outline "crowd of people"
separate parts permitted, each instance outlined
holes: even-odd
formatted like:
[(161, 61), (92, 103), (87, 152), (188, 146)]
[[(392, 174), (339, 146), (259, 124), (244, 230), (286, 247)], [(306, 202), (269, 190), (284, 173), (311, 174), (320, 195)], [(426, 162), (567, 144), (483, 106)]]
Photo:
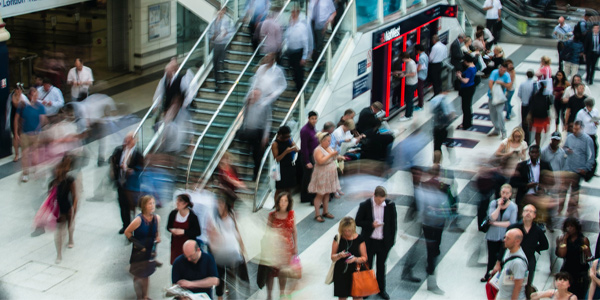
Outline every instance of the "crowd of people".
[[(433, 96), (427, 104), (434, 121), (430, 134), (419, 130), (405, 141), (405, 147), (392, 148), (396, 135), (386, 127), (380, 102), (373, 102), (358, 113), (348, 108), (336, 123), (330, 120), (318, 129), (319, 113), (311, 111), (295, 142), (291, 126), (281, 125), (270, 150), (277, 164), (273, 210), (267, 217), (257, 278), (258, 287), (267, 286), (267, 299), (271, 299), (277, 276), (280, 297), (289, 296), (302, 276), (294, 205), (311, 203), (316, 224), (335, 219), (329, 201), (344, 196), (343, 173), (348, 164), (378, 162), (390, 169), (410, 172), (414, 196), (404, 220), (417, 220), (426, 250), (427, 289), (434, 294), (444, 295), (435, 277), (442, 239), (447, 227), (460, 232), (457, 195), (452, 176), (442, 173), (442, 148), (456, 113), (442, 85), (442, 62), (448, 58), (454, 68), (452, 74), (462, 107), (461, 130), (473, 127), (473, 98), (480, 81), (485, 80), (493, 130), (487, 136), (501, 136), (497, 149), (477, 174), (475, 185), (479, 194), (477, 225), (487, 246), (487, 266), (480, 282), (485, 282), (489, 299), (515, 299), (552, 297), (560, 300), (595, 297), (600, 280), (598, 261), (599, 248), (593, 254), (589, 241), (583, 234), (578, 207), (582, 180), (588, 181), (595, 175), (598, 146), (596, 134), (600, 119), (588, 86), (582, 81), (579, 64), (586, 63), (586, 84), (593, 85), (595, 68), (600, 52), (600, 26), (579, 22), (575, 33), (561, 16), (555, 29), (560, 59), (558, 72), (552, 73), (550, 57), (541, 57), (539, 70), (527, 70), (527, 79), (517, 87), (515, 66), (498, 45), (502, 7), (499, 0), (486, 0), (486, 27), (478, 26), (474, 38), (461, 34), (447, 47), (434, 35), (432, 50), (416, 44), (417, 62), (406, 52), (400, 56), (405, 68), (391, 72), (394, 77), (405, 78), (406, 109), (401, 121), (411, 121), (414, 112), (424, 109), (425, 83), (432, 83)], [(220, 299), (247, 299), (250, 295), (249, 261), (235, 211), (236, 191), (248, 189), (237, 172), (230, 152), (224, 155), (216, 172), (217, 187), (202, 200), (195, 194), (173, 194), (174, 187), (164, 184), (161, 176), (174, 176), (153, 165), (175, 166), (175, 156), (184, 150), (189, 113), (194, 91), (192, 70), (184, 74), (174, 58), (168, 65), (154, 95), (157, 116), (155, 130), (165, 130), (156, 146), (157, 152), (144, 157), (132, 131), (106, 160), (103, 142), (99, 140), (98, 167), (108, 161), (110, 177), (115, 188), (122, 222), (119, 230), (131, 243), (130, 270), (137, 299), (149, 299), (149, 278), (163, 263), (157, 260), (156, 245), (162, 241), (161, 219), (156, 210), (171, 201), (176, 205), (167, 218), (166, 232), (170, 233), (171, 283), (192, 292), (214, 293)], [(68, 235), (67, 248), (74, 248), (75, 219), (82, 193), (81, 171), (89, 157), (82, 146), (107, 134), (116, 108), (110, 97), (88, 93), (93, 82), (92, 71), (78, 59), (66, 78), (72, 89), (69, 103), (48, 78), (39, 78), (38, 86), (26, 92), (17, 88), (10, 97), (14, 160), (23, 162), (21, 180), (26, 183), (35, 170), (48, 165), (51, 170), (48, 198), (34, 219), (38, 231), (55, 227), (56, 264), (63, 261), (64, 236)], [(306, 61), (319, 59), (326, 30), (337, 23), (345, 1), (310, 0), (308, 19), (302, 20), (299, 7), (293, 8), (287, 29), (284, 33), (268, 0), (248, 0), (246, 14), (255, 47), (260, 46), (263, 57), (252, 79), (246, 96), (244, 120), (236, 138), (249, 143), (254, 166), (252, 179), (256, 181), (262, 158), (270, 138), (273, 105), (288, 86), (284, 69), (279, 65), (282, 55), (287, 56), (297, 92), (303, 87)], [(376, 186), (370, 196), (359, 204), (355, 216), (341, 217), (330, 249), (331, 269), (326, 282), (334, 284), (334, 297), (362, 299), (353, 286), (354, 271), (374, 269), (379, 298), (390, 299), (386, 286), (386, 260), (396, 241), (399, 218), (395, 203), (384, 186)], [(225, 9), (220, 10), (211, 30), (211, 43), (218, 55), (213, 56), (216, 92), (222, 84), (223, 52), (233, 32)], [(550, 249), (564, 261), (555, 277), (555, 290), (533, 292), (537, 253)], [(426, 167), (418, 164), (416, 157), (422, 140), (432, 136), (434, 155)], [(408, 258), (401, 279), (414, 283), (423, 280), (412, 273), (417, 266)], [(507, 131), (505, 122), (514, 115), (521, 115), (521, 125)], [(515, 94), (521, 101), (520, 109), (510, 103)], [(294, 203), (296, 187), (301, 199)], [(412, 101), (416, 90), (417, 106)]]

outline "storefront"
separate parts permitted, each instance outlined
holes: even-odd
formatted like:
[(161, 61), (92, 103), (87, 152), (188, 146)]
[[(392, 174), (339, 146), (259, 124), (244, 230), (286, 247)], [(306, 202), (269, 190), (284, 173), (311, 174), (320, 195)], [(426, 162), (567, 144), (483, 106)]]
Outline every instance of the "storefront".
[[(373, 67), (371, 97), (371, 102), (379, 101), (383, 103), (386, 117), (392, 116), (398, 113), (408, 99), (404, 99), (404, 93), (405, 79), (399, 79), (391, 75), (392, 73), (392, 68), (395, 64), (400, 65), (403, 71), (405, 68), (404, 63), (399, 62), (401, 53), (405, 52), (409, 52), (414, 60), (418, 62), (418, 57), (414, 49), (417, 44), (423, 45), (428, 53), (431, 47), (431, 39), (433, 35), (438, 34), (441, 28), (441, 17), (448, 17), (455, 18), (457, 14), (457, 6), (453, 5), (437, 5), (422, 12), (390, 25), (380, 30), (375, 31), (372, 37)], [(400, 91), (398, 95), (394, 95), (394, 90)]]

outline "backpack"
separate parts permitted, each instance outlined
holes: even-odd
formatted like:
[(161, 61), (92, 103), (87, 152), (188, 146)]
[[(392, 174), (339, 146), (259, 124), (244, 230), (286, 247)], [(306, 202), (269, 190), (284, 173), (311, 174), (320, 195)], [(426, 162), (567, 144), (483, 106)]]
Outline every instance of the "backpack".
[(570, 61), (571, 57), (573, 53), (573, 49), (571, 46), (571, 41), (564, 43), (563, 48), (560, 52), (559, 55), (560, 59), (564, 61)]
[(581, 28), (581, 23), (585, 21), (578, 21), (573, 30), (573, 35), (578, 38), (579, 41), (581, 41), (584, 33), (582, 27)]
[(546, 119), (549, 115), (549, 111), (551, 104), (550, 96), (546, 95), (536, 92), (532, 97), (529, 104), (531, 114), (533, 118), (542, 119)]

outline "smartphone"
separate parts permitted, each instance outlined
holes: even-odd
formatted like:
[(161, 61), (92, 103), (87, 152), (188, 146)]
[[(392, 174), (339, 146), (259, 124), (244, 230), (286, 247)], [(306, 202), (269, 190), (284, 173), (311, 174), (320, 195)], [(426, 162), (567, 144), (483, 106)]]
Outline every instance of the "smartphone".
[(347, 257), (345, 261), (348, 262), (355, 257), (353, 255), (349, 255), (351, 256)]

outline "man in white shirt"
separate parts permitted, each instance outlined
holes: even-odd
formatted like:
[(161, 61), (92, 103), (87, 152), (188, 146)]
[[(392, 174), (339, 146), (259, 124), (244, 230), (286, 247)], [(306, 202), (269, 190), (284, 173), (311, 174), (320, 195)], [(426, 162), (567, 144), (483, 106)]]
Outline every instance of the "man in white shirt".
[(220, 72), (223, 68), (224, 59), (226, 54), (226, 47), (230, 38), (235, 32), (230, 20), (226, 14), (227, 8), (226, 6), (218, 12), (217, 18), (214, 21), (210, 32), (213, 49), (213, 69), (216, 91), (219, 91), (220, 81)]
[(591, 137), (594, 143), (594, 154), (597, 159), (598, 152), (598, 148), (597, 139), (596, 135), (599, 123), (600, 117), (598, 112), (595, 108), (594, 110), (595, 100), (589, 97), (584, 100), (585, 107), (578, 112), (575, 119), (577, 121), (582, 121), (584, 125), (583, 129), (584, 133), (585, 133)]
[(417, 72), (417, 67), (415, 61), (411, 59), (409, 52), (405, 52), (400, 55), (405, 65), (405, 71), (397, 71), (392, 74), (405, 79), (404, 94), (405, 113), (404, 117), (400, 118), (400, 121), (407, 121), (412, 119), (413, 110), (414, 102), (414, 94), (416, 90), (418, 81)]
[(434, 44), (431, 50), (429, 57), (429, 70), (428, 77), (429, 75), (429, 80), (432, 84), (434, 92), (434, 96), (439, 94), (442, 90), (442, 81), (441, 77), (442, 69), (442, 62), (447, 58), (448, 54), (448, 50), (445, 44), (440, 41), (438, 35), (434, 35), (432, 38), (432, 43)]
[(585, 85), (582, 81), (582, 77), (577, 74), (572, 77), (571, 84), (571, 86), (567, 87), (564, 91), (562, 100), (565, 105), (569, 102), (570, 97), (576, 94), (576, 90), (573, 87), (583, 84), (585, 88), (584, 89), (584, 95), (588, 97), (592, 96), (591, 95), (591, 92), (588, 86), (585, 86)]
[(45, 106), (46, 112), (47, 117), (51, 118), (56, 115), (59, 111), (64, 105), (64, 100), (61, 90), (53, 86), (51, 82), (48, 78), (44, 78), (42, 86), (38, 87), (38, 100)]
[(336, 15), (336, 9), (332, 0), (311, 0), (308, 9), (309, 17), (311, 21), (311, 25), (313, 30), (313, 34), (315, 46), (312, 56), (312, 59), (315, 63), (320, 55), (323, 45), (324, 39), (324, 35), (330, 23), (332, 23)]
[(359, 143), (362, 136), (355, 138), (351, 131), (355, 129), (355, 124), (353, 119), (346, 119), (343, 124), (333, 131), (331, 135), (331, 147), (341, 155), (343, 155), (346, 149), (342, 149), (342, 144), (346, 144), (351, 147)]
[(566, 23), (564, 17), (560, 16), (558, 20), (558, 25), (555, 26), (553, 34), (553, 37), (558, 40), (557, 51), (559, 52), (559, 70), (563, 71), (563, 61), (560, 55), (560, 53), (564, 48), (564, 42), (569, 40), (569, 34), (573, 31), (570, 25)]
[(78, 58), (75, 61), (75, 66), (69, 72), (67, 78), (67, 83), (72, 86), (71, 91), (71, 101), (81, 101), (87, 97), (89, 93), (89, 89), (93, 84), (94, 80), (92, 70), (88, 67), (84, 66), (82, 60)]
[[(497, 44), (500, 38), (501, 22), (501, 15), (502, 5), (500, 0), (486, 0), (483, 6), (483, 10), (486, 11), (486, 27), (491, 31), (494, 38), (491, 44)], [(487, 47), (491, 49), (491, 45)]]
[(296, 91), (299, 92), (304, 82), (304, 68), (308, 54), (312, 51), (312, 35), (308, 26), (305, 20), (299, 20), (300, 11), (296, 6), (292, 11), (288, 28), (285, 33), (285, 41), (287, 44), (287, 55), (291, 69), (293, 70), (294, 81), (296, 86)]

